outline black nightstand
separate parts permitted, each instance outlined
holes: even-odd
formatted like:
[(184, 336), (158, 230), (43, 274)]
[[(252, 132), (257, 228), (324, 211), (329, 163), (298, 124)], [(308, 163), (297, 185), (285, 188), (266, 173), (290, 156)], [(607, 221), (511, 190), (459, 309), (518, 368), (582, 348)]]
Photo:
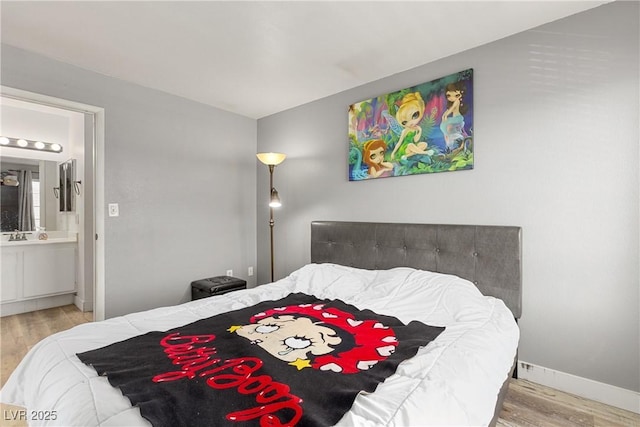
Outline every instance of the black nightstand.
[(209, 278), (203, 279), (191, 282), (192, 300), (195, 300), (212, 296), (219, 295), (242, 289), (246, 289), (246, 281), (238, 278), (227, 276), (217, 276)]

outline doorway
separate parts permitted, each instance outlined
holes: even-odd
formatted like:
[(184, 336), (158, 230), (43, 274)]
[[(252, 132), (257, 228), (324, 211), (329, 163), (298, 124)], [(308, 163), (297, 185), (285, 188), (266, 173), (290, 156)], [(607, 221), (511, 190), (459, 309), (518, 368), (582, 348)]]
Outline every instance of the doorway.
[(82, 264), (79, 269), (83, 277), (78, 281), (85, 289), (78, 289), (78, 294), (82, 294), (88, 301), (83, 302), (78, 299), (75, 305), (85, 305), (79, 309), (93, 308), (93, 320), (105, 320), (104, 227), (104, 127), (105, 112), (103, 108), (17, 89), (1, 86), (0, 95), (4, 98), (16, 100), (23, 102), (82, 114), (84, 118), (84, 170), (82, 186), (84, 193), (84, 220), (82, 226), (82, 238), (78, 242), (79, 246), (78, 257)]

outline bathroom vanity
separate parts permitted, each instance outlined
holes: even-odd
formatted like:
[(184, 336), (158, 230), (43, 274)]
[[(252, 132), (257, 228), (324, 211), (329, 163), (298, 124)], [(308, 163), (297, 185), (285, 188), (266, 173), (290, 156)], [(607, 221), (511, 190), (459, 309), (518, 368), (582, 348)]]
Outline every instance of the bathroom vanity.
[(69, 304), (73, 304), (76, 283), (77, 237), (75, 233), (66, 233), (55, 234), (46, 240), (39, 240), (32, 238), (20, 241), (8, 241), (7, 236), (3, 235), (0, 244), (2, 261), (0, 293), (0, 315), (3, 316)]

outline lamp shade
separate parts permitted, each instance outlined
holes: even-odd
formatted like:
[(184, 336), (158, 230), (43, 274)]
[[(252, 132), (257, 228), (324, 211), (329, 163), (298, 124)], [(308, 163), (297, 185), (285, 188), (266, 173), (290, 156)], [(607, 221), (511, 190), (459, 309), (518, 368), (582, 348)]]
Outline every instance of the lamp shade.
[(271, 194), (269, 206), (272, 207), (280, 207), (283, 205), (282, 204), (277, 191), (274, 187), (271, 190)]
[(287, 154), (279, 153), (268, 152), (264, 153), (257, 153), (257, 157), (263, 164), (268, 165), (277, 165), (281, 163), (285, 160)]

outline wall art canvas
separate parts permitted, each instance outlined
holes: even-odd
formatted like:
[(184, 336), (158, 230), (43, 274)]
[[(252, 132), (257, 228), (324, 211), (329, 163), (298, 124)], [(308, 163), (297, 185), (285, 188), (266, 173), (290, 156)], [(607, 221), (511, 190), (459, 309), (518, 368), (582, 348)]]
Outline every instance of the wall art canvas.
[(355, 181), (377, 178), (473, 169), (474, 164), (473, 143), (473, 69), (468, 69), (432, 81), (352, 104), (349, 108), (349, 181)]

